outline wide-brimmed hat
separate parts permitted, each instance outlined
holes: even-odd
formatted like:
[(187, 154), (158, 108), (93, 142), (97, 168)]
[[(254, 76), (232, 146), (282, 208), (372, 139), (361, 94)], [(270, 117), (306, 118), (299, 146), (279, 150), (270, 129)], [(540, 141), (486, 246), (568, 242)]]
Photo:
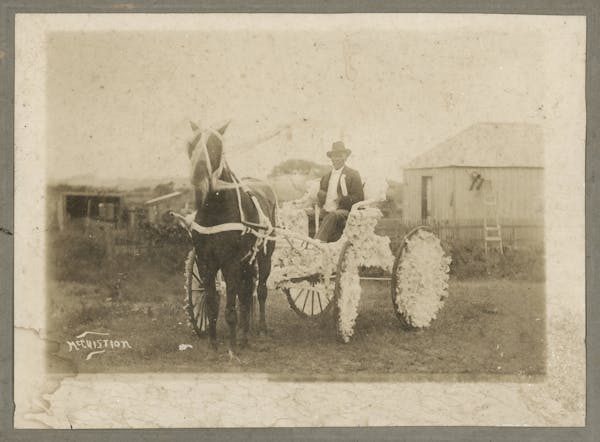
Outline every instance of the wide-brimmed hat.
[(331, 150), (327, 152), (327, 157), (331, 157), (332, 154), (337, 153), (342, 153), (346, 154), (346, 157), (350, 155), (352, 151), (349, 149), (347, 149), (342, 141), (337, 141), (332, 144), (332, 146)]

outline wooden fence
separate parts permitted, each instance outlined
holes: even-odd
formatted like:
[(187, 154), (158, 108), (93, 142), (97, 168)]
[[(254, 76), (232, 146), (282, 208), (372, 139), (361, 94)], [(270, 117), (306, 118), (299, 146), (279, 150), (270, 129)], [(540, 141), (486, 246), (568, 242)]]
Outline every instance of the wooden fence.
[[(401, 218), (384, 217), (378, 223), (375, 230), (377, 234), (390, 237), (393, 251), (399, 245), (405, 235), (412, 229), (421, 225), (426, 225), (444, 242), (480, 242), (482, 246), (484, 240), (482, 219), (462, 220), (454, 223), (431, 220), (421, 222), (413, 221), (407, 221)], [(169, 242), (161, 241), (157, 244), (149, 231), (132, 227), (127, 224), (119, 226), (110, 223), (92, 222), (86, 226), (86, 230), (105, 243), (107, 256), (121, 255), (138, 256), (146, 254), (149, 248), (169, 247)], [(544, 225), (526, 221), (505, 219), (500, 221), (503, 243), (504, 247), (538, 246), (544, 243)], [(181, 235), (188, 235), (181, 231)], [(180, 227), (173, 226), (174, 230)]]
[[(455, 222), (431, 220), (423, 221), (409, 221), (398, 218), (382, 218), (376, 227), (376, 232), (380, 235), (391, 237), (393, 246), (401, 241), (405, 234), (416, 226), (427, 225), (442, 241), (449, 242), (457, 241), (474, 242), (479, 242), (483, 245), (484, 238), (483, 221), (479, 219), (458, 220)], [(512, 219), (501, 219), (500, 222), (503, 245), (512, 247), (542, 245), (544, 240), (544, 224), (526, 220)]]

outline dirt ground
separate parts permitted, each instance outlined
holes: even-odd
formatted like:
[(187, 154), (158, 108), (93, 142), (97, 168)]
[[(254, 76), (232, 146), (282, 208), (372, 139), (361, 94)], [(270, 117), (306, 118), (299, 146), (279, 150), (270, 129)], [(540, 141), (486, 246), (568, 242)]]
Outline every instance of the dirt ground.
[[(201, 372), (234, 373), (244, 372), (267, 373), (275, 378), (293, 380), (378, 380), (425, 376), (434, 380), (437, 373), (445, 379), (480, 379), (508, 375), (518, 380), (529, 380), (545, 372), (545, 308), (544, 283), (500, 280), (451, 281), (449, 299), (430, 328), (407, 332), (399, 328), (391, 303), (388, 283), (379, 281), (362, 281), (363, 292), (353, 340), (345, 345), (336, 338), (332, 315), (319, 323), (303, 320), (290, 309), (282, 292), (271, 290), (267, 303), (267, 317), (270, 333), (265, 337), (251, 336), (250, 348), (240, 353), (241, 362), (229, 360), (225, 339), (226, 331), (222, 301), (218, 327), (220, 347), (217, 353), (209, 349), (206, 339), (199, 339), (188, 325), (184, 306), (183, 274), (140, 274), (123, 282), (116, 300), (114, 287), (89, 283), (50, 281), (48, 297), (49, 370), (56, 372)], [(73, 345), (79, 335), (87, 330), (107, 335), (89, 335), (83, 339), (107, 339), (109, 346), (104, 353), (88, 356), (93, 349), (75, 349)], [(180, 350), (180, 344), (190, 344), (191, 348)]]

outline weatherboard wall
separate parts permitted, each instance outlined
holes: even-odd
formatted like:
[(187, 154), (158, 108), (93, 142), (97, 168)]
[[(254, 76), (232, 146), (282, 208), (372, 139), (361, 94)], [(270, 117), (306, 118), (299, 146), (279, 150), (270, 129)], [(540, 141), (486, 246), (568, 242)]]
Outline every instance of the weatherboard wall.
[(502, 223), (543, 224), (543, 178), (544, 170), (540, 168), (525, 168), (519, 167), (499, 168), (449, 167), (436, 168), (408, 169), (404, 171), (405, 188), (403, 213), (406, 222), (421, 222), (421, 189), (423, 176), (432, 176), (431, 221), (459, 224), (476, 224), (478, 220), (483, 221), (485, 207), (483, 203), (484, 188), (470, 190), (472, 182), (471, 173), (475, 171), (481, 174), (484, 179), (492, 181), (492, 189), (497, 195), (497, 210)]

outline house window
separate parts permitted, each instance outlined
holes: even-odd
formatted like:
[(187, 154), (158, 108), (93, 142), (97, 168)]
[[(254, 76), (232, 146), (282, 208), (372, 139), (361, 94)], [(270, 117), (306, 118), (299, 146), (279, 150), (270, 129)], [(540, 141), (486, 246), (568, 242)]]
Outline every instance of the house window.
[(432, 214), (432, 176), (422, 176), (421, 185), (421, 217), (423, 220), (427, 220), (431, 218)]

